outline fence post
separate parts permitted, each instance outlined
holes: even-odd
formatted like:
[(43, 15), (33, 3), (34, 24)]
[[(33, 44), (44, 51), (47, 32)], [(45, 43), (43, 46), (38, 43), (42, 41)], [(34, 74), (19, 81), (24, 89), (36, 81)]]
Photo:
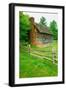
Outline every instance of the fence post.
[(31, 51), (30, 43), (28, 46), (28, 50), (29, 56)]
[(55, 62), (55, 49), (52, 49), (52, 61), (54, 65)]

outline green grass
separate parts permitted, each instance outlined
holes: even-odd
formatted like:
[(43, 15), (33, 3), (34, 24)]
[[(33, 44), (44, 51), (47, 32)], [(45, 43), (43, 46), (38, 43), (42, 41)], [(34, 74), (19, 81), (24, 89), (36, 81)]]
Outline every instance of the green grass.
[[(58, 65), (52, 63), (52, 61), (45, 59), (39, 58), (28, 53), (28, 47), (26, 46), (20, 45), (20, 61), (19, 65), (20, 63), (19, 68), (19, 77), (22, 78), (38, 77), (42, 77), (57, 76), (58, 74)], [(42, 55), (43, 54), (46, 56), (50, 57), (52, 60), (51, 56), (52, 56), (51, 50), (52, 52), (52, 48), (54, 48), (56, 51), (56, 56), (57, 54), (57, 50), (58, 46), (57, 48), (57, 43), (55, 40), (51, 45), (51, 43), (45, 47), (41, 48), (34, 46), (32, 46), (32, 50), (39, 50), (38, 53), (38, 54)], [(43, 50), (46, 51), (50, 51), (48, 52), (43, 52)]]

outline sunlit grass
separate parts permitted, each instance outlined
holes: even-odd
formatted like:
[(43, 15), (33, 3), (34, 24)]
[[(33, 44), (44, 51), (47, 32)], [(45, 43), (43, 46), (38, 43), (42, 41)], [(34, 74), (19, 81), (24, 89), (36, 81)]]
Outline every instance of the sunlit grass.
[[(57, 65), (52, 63), (52, 61), (46, 59), (42, 59), (31, 55), (30, 54), (28, 50), (28, 47), (26, 46), (22, 46), (21, 44), (20, 51), (20, 62), (19, 65), (20, 63), (19, 68), (20, 73), (19, 71), (19, 77), (22, 78), (38, 77), (42, 77), (57, 76), (58, 74), (58, 66)], [(43, 54), (47, 55), (48, 56), (52, 56), (52, 53), (49, 53), (52, 52), (52, 48), (56, 49), (56, 53), (57, 51), (57, 43), (55, 40), (52, 45), (51, 42), (47, 47), (39, 48), (34, 46), (30, 47), (34, 50), (38, 50), (38, 48), (40, 52), (37, 52), (42, 55)], [(41, 52), (42, 50), (46, 51), (50, 51), (51, 52)]]

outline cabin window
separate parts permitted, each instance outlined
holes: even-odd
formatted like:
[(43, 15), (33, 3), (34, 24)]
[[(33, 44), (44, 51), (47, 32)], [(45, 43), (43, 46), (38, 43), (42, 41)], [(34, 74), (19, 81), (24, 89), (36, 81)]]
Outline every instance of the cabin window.
[(44, 40), (41, 42), (45, 43), (49, 42), (48, 38), (41, 38)]
[(39, 37), (38, 36), (37, 41), (41, 42), (40, 41), (42, 42), (42, 38)]
[(37, 41), (44, 43), (46, 43), (50, 41), (46, 38), (39, 37), (38, 36)]

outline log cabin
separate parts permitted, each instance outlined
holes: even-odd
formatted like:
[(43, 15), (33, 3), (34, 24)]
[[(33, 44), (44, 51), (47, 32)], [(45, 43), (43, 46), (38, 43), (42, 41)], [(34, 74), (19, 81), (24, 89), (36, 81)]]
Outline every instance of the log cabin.
[(53, 38), (52, 34), (47, 26), (44, 26), (39, 24), (35, 22), (34, 17), (31, 17), (30, 20), (31, 24), (30, 37), (30, 41), (31, 45), (42, 46), (46, 45), (47, 44), (52, 42)]

